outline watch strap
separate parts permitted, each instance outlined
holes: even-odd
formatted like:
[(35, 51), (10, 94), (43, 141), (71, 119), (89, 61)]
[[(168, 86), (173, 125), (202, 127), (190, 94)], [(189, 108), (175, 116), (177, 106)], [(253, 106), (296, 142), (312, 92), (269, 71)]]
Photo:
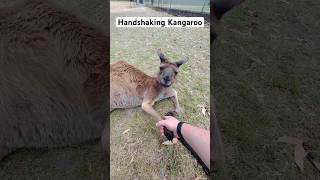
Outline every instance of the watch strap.
[(182, 121), (178, 123), (177, 128), (177, 135), (178, 135), (180, 139), (184, 139), (181, 132), (182, 125), (185, 123), (183, 122)]

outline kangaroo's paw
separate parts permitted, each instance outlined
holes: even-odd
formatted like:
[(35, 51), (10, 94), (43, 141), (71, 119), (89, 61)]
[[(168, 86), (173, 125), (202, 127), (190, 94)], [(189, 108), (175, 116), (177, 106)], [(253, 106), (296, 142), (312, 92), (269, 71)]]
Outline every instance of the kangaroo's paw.
[(177, 116), (177, 112), (173, 111), (170, 111), (166, 113), (165, 116), (171, 116), (176, 117)]
[(173, 144), (177, 144), (179, 140), (177, 138), (173, 138), (172, 142)]
[(179, 115), (182, 115), (183, 113), (183, 112), (182, 108), (178, 108), (174, 111)]
[(178, 139), (177, 138), (173, 138), (173, 140), (171, 141), (169, 140), (165, 140), (163, 143), (162, 141), (162, 145), (174, 145), (178, 143)]

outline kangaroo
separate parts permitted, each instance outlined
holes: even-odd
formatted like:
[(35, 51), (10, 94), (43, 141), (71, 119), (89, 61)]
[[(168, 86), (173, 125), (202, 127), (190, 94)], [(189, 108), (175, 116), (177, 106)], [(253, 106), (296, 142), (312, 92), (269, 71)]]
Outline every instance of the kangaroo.
[(85, 20), (75, 16), (54, 3), (46, 0), (25, 0), (10, 7), (0, 8), (0, 140), (0, 160), (12, 152), (20, 148), (48, 148), (61, 147), (85, 142), (91, 140), (100, 138), (107, 119), (106, 115), (108, 110), (107, 104), (108, 76), (107, 70), (109, 66), (108, 54), (109, 50), (108, 45), (109, 37)]
[(176, 81), (176, 77), (178, 73), (180, 66), (186, 62), (185, 60), (181, 60), (176, 62), (170, 62), (162, 52), (159, 49), (157, 52), (160, 59), (160, 66), (158, 75), (156, 77), (152, 77), (148, 75), (124, 61), (119, 61), (115, 63), (111, 64), (110, 79), (110, 111), (116, 109), (131, 108), (141, 106), (143, 110), (154, 118), (158, 121), (163, 119), (161, 115), (153, 109), (154, 103), (161, 100), (172, 97), (175, 107), (175, 111), (180, 114), (182, 111), (178, 101), (177, 92), (172, 88), (172, 84)]

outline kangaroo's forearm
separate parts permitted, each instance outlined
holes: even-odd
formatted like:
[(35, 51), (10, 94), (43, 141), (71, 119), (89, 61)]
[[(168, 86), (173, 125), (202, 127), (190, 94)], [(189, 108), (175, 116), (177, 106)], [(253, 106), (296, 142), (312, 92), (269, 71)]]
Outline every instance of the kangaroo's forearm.
[(162, 120), (163, 118), (159, 113), (154, 110), (152, 106), (148, 103), (143, 103), (142, 105), (142, 109), (147, 113), (157, 120), (158, 121)]

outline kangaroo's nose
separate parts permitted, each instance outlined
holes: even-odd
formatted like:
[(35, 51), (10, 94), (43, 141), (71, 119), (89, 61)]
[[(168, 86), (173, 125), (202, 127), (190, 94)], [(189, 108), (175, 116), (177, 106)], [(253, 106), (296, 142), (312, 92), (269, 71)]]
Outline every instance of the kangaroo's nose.
[(166, 81), (170, 81), (170, 77), (169, 76), (165, 76), (164, 79)]

